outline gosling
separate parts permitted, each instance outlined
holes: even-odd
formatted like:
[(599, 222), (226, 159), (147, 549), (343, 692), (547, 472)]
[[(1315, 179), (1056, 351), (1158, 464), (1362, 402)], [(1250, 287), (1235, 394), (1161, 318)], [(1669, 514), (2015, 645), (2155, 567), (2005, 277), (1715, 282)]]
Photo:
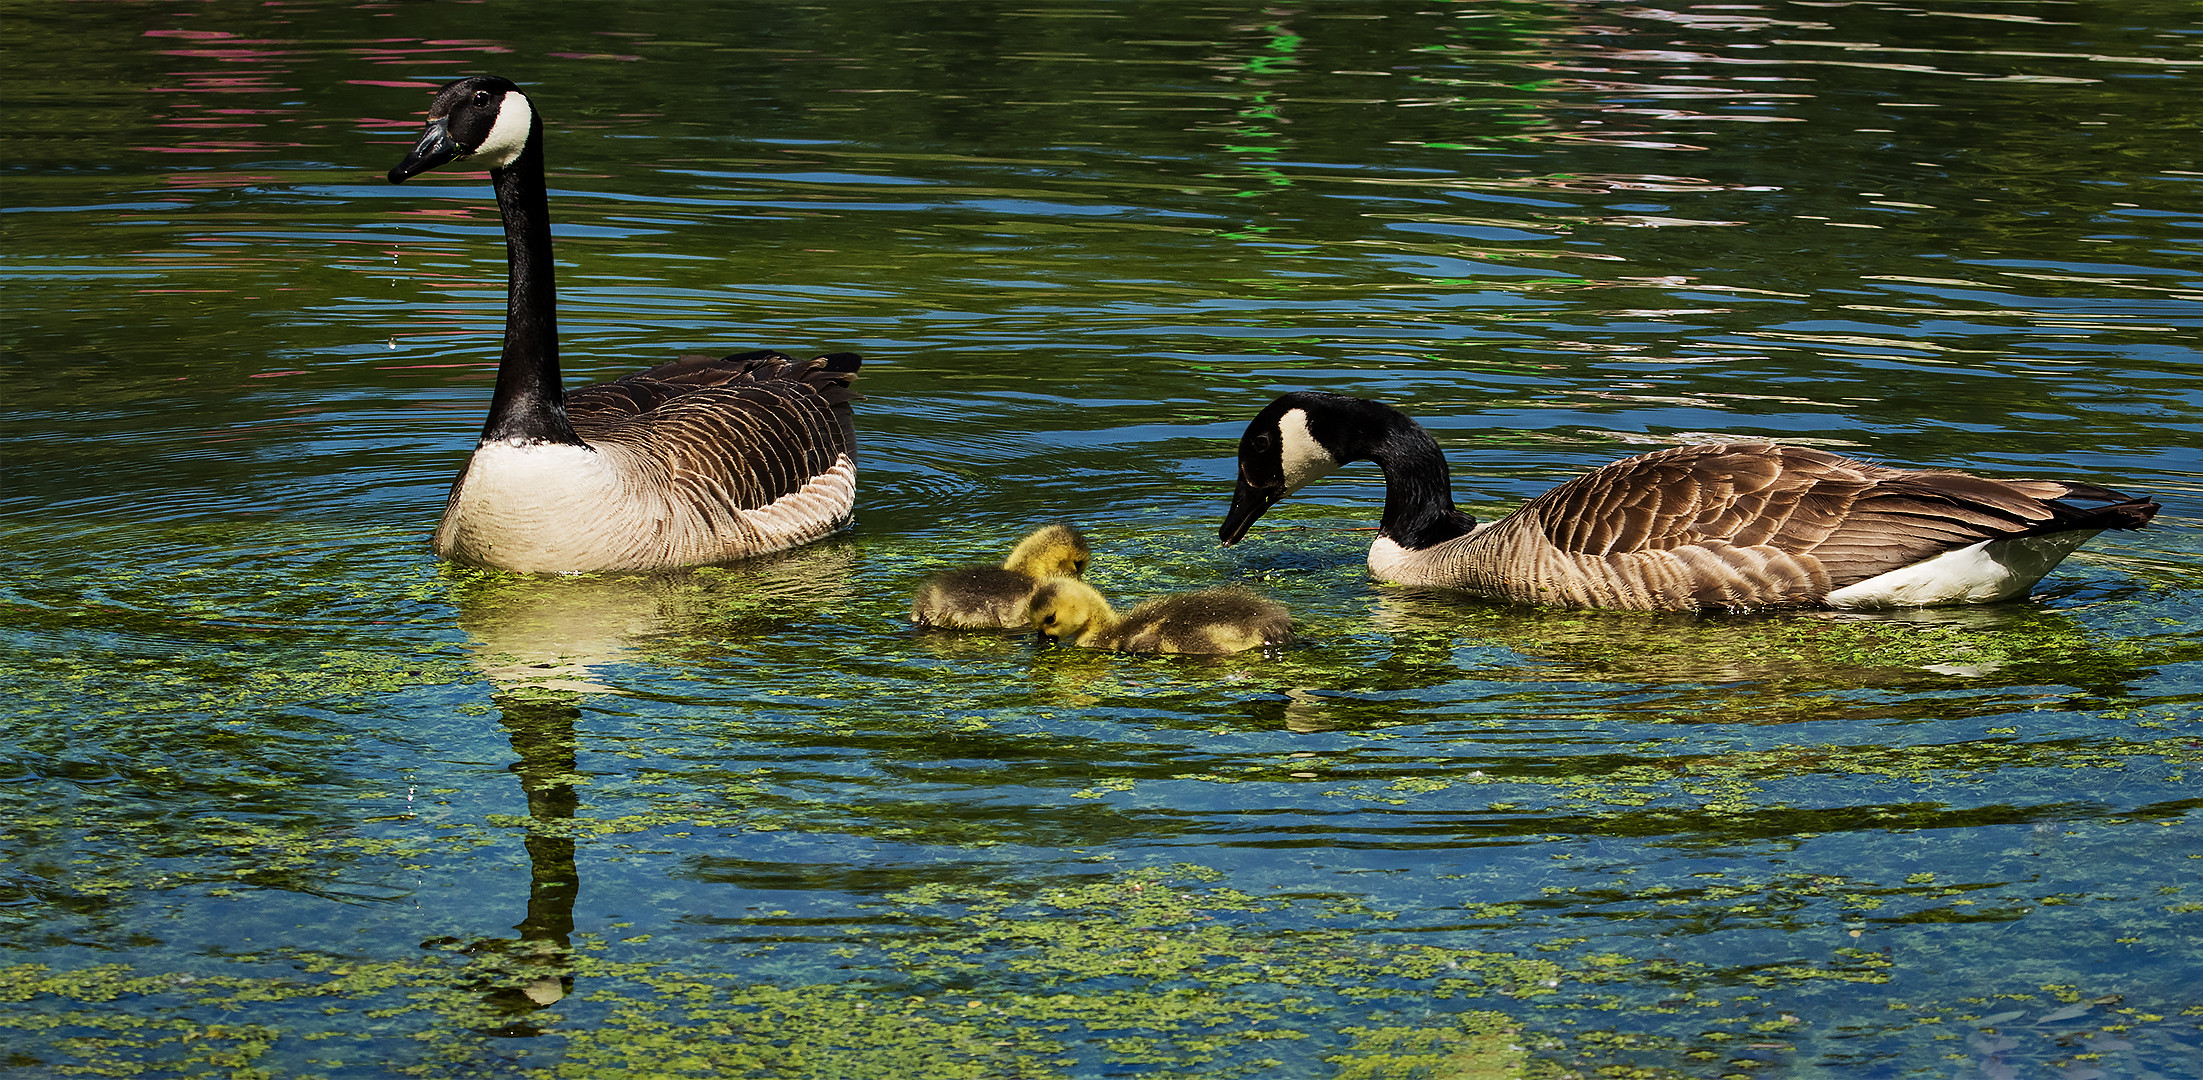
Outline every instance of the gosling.
[(933, 575), (920, 584), (913, 601), (910, 618), (915, 627), (957, 629), (1024, 629), (1028, 624), (1029, 602), (1035, 590), (1048, 579), (1081, 577), (1091, 555), (1087, 542), (1079, 531), (1067, 525), (1051, 524), (1026, 535), (1012, 550), (1001, 566), (960, 567)]
[(1120, 618), (1098, 591), (1080, 579), (1061, 578), (1041, 584), (1029, 602), (1031, 625), (1044, 637), (1083, 647), (1130, 652), (1221, 655), (1288, 643), (1292, 640), (1290, 612), (1282, 605), (1242, 589), (1224, 588), (1160, 597), (1141, 602)]

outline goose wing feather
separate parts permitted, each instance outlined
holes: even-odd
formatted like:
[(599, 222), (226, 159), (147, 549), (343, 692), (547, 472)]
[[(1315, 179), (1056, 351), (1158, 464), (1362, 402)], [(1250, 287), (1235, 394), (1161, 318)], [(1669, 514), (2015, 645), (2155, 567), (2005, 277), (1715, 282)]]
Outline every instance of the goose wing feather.
[(837, 456), (855, 456), (849, 403), (858, 397), (850, 387), (851, 367), (838, 364), (839, 355), (800, 362), (777, 352), (763, 351), (721, 358), (693, 357), (569, 393), (566, 406), (577, 434), (594, 446), (616, 445), (638, 451), (637, 458), (658, 463), (667, 482), (695, 499), (736, 509), (756, 509), (800, 489), (833, 466)]
[(1562, 552), (1600, 556), (1701, 545), (1713, 541), (1748, 546), (1773, 542), (1785, 547), (1809, 546), (1826, 538), (1839, 526), (1847, 509), (1875, 482), (1856, 462), (1806, 448), (1750, 443), (1685, 447), (1629, 458), (1577, 477), (1525, 505), (1522, 512), (1534, 518), (1548, 541)]
[(1814, 603), (1832, 591), (1965, 546), (1989, 540), (2147, 520), (2137, 501), (2094, 486), (2044, 480), (2000, 480), (1948, 472), (1897, 469), (1865, 463), (1814, 448), (1766, 443), (1734, 443), (1683, 447), (1629, 458), (1566, 482), (1481, 532), (1454, 542), (1463, 581), (1517, 599), (1595, 607), (1756, 607)]

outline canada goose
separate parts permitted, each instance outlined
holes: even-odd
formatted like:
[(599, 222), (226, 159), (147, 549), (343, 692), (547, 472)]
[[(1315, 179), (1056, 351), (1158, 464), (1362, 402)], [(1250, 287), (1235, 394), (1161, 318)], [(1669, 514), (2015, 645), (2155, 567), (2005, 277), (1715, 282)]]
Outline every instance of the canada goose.
[(1036, 588), (1048, 579), (1081, 577), (1091, 554), (1084, 536), (1068, 525), (1053, 524), (1036, 530), (1021, 540), (999, 567), (963, 567), (935, 574), (922, 582), (913, 600), (910, 619), (917, 627), (1024, 629), (1028, 624), (1028, 603)]
[(508, 80), (480, 75), (450, 83), (436, 94), (421, 139), (387, 177), (393, 184), (450, 162), (468, 161), (488, 167), (507, 238), (509, 285), (506, 331), (493, 399), (479, 442), (454, 482), (432, 544), (437, 555), (456, 562), (517, 571), (573, 572), (651, 569), (716, 563), (814, 541), (844, 527), (851, 520), (856, 474), (849, 384), (862, 358), (841, 352), (802, 362), (769, 350), (718, 358), (694, 356), (567, 394), (561, 387), (541, 120), (527, 96)]
[(1456, 588), (1492, 598), (1577, 608), (1671, 610), (1797, 607), (1874, 608), (1989, 602), (2021, 596), (2065, 556), (2103, 528), (2142, 528), (2159, 504), (2084, 484), (2047, 480), (1995, 480), (1960, 473), (1886, 468), (1806, 447), (1757, 442), (1688, 446), (1627, 458), (1571, 480), (1484, 527), (1454, 508), (1445, 460), (1433, 438), (1411, 418), (1382, 403), (1329, 393), (1294, 391), (1263, 408), (1239, 442), (1239, 478), (1219, 536), (1229, 546), (1279, 499), (1349, 462), (1375, 460), (1386, 478), (1386, 502), (1368, 566), (1382, 581)]
[(1205, 654), (1220, 655), (1291, 642), (1291, 615), (1282, 605), (1238, 588), (1222, 588), (1164, 596), (1141, 602), (1120, 618), (1098, 591), (1080, 579), (1060, 578), (1043, 583), (1030, 600), (1030, 623), (1042, 636), (1083, 647), (1142, 653)]

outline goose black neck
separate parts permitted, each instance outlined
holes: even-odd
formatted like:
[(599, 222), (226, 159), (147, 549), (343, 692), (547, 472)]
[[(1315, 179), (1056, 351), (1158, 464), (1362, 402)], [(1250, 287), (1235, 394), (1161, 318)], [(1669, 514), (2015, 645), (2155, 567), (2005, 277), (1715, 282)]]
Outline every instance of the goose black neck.
[(512, 441), (581, 444), (565, 413), (557, 340), (554, 271), (541, 140), (541, 119), (533, 119), (526, 149), (508, 166), (490, 172), (507, 239), (509, 275), (507, 320), (497, 382), (481, 441)]
[(1376, 462), (1387, 482), (1385, 502), (1379, 532), (1409, 550), (1421, 550), (1468, 533), (1475, 527), (1474, 519), (1456, 510), (1451, 494), (1449, 473), (1442, 451), (1427, 431), (1404, 414), (1380, 404), (1386, 416), (1381, 423), (1366, 429), (1375, 433), (1356, 448), (1359, 456)]

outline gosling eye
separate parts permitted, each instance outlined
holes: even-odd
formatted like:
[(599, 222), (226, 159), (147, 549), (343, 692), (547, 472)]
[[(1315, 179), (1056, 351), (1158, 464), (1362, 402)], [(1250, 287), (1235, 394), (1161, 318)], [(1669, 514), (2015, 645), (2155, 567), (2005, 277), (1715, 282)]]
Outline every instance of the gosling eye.
[(1043, 621), (1044, 625), (1054, 625), (1057, 620), (1055, 615), (1052, 614), (1044, 616)]

